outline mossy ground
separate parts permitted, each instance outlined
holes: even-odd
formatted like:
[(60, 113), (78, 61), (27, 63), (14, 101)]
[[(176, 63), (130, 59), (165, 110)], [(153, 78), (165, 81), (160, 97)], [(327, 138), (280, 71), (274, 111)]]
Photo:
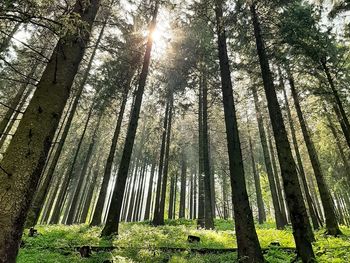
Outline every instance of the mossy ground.
[[(103, 262), (108, 259), (114, 262), (150, 262), (154, 263), (161, 262), (188, 262), (192, 263), (213, 262), (217, 263), (224, 262), (234, 262), (236, 258), (236, 253), (205, 254), (193, 253), (187, 249), (194, 248), (232, 248), (236, 247), (235, 235), (232, 221), (216, 220), (216, 230), (197, 230), (195, 222), (187, 220), (177, 220), (175, 221), (168, 221), (166, 225), (157, 228), (150, 226), (147, 222), (141, 223), (122, 223), (120, 229), (120, 236), (112, 240), (106, 240), (99, 237), (101, 229), (97, 227), (90, 228), (84, 225), (65, 226), (61, 225), (47, 226), (37, 226), (39, 235), (35, 237), (27, 237), (27, 231), (24, 235), (24, 247), (19, 250), (18, 263), (47, 263), (60, 262), (64, 263), (87, 262)], [(319, 262), (330, 262), (335, 263), (350, 262), (350, 228), (341, 227), (345, 236), (336, 238), (323, 235), (324, 230), (316, 232), (316, 241), (313, 246)], [(256, 227), (261, 246), (265, 249), (272, 242), (279, 242), (282, 247), (295, 247), (291, 229), (275, 230), (273, 224), (265, 224)], [(295, 257), (294, 253), (284, 251), (277, 248), (271, 248), (265, 255), (265, 259), (269, 262), (276, 263), (291, 262)], [(85, 259), (81, 258), (79, 253), (73, 248), (86, 245), (102, 247), (109, 246), (120, 247), (110, 252), (104, 251), (94, 252), (90, 258)], [(188, 244), (187, 239), (188, 234), (200, 236), (201, 240), (200, 244)], [(160, 250), (159, 247), (186, 248), (178, 252)]]

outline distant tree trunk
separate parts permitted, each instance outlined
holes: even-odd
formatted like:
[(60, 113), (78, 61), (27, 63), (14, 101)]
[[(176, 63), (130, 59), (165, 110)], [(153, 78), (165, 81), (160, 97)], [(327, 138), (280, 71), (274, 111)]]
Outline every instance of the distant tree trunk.
[(89, 209), (91, 206), (92, 199), (98, 175), (98, 169), (96, 166), (92, 171), (91, 180), (87, 189), (87, 193), (85, 201), (83, 205), (82, 214), (81, 213), (80, 223), (86, 223), (89, 210)]
[[(30, 91), (32, 90), (28, 90), (28, 91), (24, 93), (23, 97), (17, 107), (16, 111), (13, 111), (13, 115), (11, 115), (6, 128), (3, 133), (2, 135), (0, 132), (0, 138), (1, 136), (0, 143), (0, 149), (4, 149), (4, 144), (8, 136), (10, 136), (10, 133), (16, 120), (18, 120), (18, 117), (20, 113), (28, 99), (28, 98), (32, 92)], [(10, 108), (9, 111), (12, 111)]]
[(268, 136), (267, 137), (268, 143), (268, 147), (270, 150), (270, 155), (273, 173), (276, 186), (281, 213), (283, 220), (284, 224), (288, 224), (288, 220), (287, 213), (289, 216), (289, 212), (288, 205), (286, 208), (285, 203), (285, 197), (284, 192), (281, 186), (280, 175), (277, 166), (277, 161), (275, 156), (275, 152), (272, 140), (273, 135), (272, 133), (269, 125), (267, 125), (267, 132)]
[(203, 113), (202, 118), (203, 118), (202, 122), (202, 130), (203, 128), (202, 137), (203, 141), (202, 145), (203, 147), (203, 157), (204, 179), (205, 201), (205, 229), (214, 229), (213, 210), (216, 208), (212, 206), (212, 194), (211, 169), (210, 165), (209, 146), (208, 123), (208, 95), (207, 78), (205, 70), (203, 75), (202, 90), (202, 102), (203, 104), (202, 109)]
[(152, 196), (154, 181), (153, 183), (154, 178), (156, 163), (154, 160), (152, 162), (150, 174), (149, 184), (148, 188), (146, 204), (145, 211), (145, 216), (144, 220), (149, 220), (150, 216), (150, 212)]
[[(147, 40), (146, 51), (138, 85), (136, 92), (135, 102), (131, 114), (123, 151), (117, 176), (116, 185), (113, 191), (111, 202), (111, 204), (108, 211), (106, 224), (102, 231), (101, 235), (105, 237), (114, 234), (118, 234), (118, 230), (122, 203), (125, 190), (125, 185), (129, 168), (131, 156), (138, 124), (138, 121), (145, 87), (151, 58), (151, 53), (153, 41), (150, 33)], [(158, 1), (156, 1), (155, 8), (149, 32), (153, 32), (155, 28), (158, 9)]]
[[(346, 156), (340, 139), (338, 135), (338, 133), (334, 125), (330, 115), (325, 105), (323, 105), (323, 108), (328, 122), (328, 126), (330, 129), (335, 140), (339, 153), (340, 156), (343, 162), (346, 171), (350, 171), (350, 165), (348, 160)], [(350, 176), (349, 174), (346, 178), (347, 181), (350, 186)]]
[(201, 75), (199, 80), (200, 84), (199, 92), (198, 107), (198, 158), (199, 163), (198, 165), (199, 169), (198, 178), (198, 214), (197, 225), (202, 228), (206, 227), (205, 226), (205, 200), (204, 177), (204, 167), (203, 144), (203, 99), (202, 80), (203, 76)]
[(167, 180), (168, 176), (169, 156), (170, 147), (171, 135), (172, 120), (173, 112), (173, 92), (172, 88), (170, 88), (168, 96), (169, 104), (168, 119), (168, 123), (166, 133), (166, 146), (164, 158), (164, 162), (163, 173), (162, 182), (161, 197), (159, 205), (159, 211), (157, 215), (155, 215), (155, 217), (152, 223), (156, 226), (160, 225), (164, 225), (164, 218), (165, 204), (166, 198)]
[(262, 195), (260, 180), (260, 177), (256, 169), (256, 165), (254, 156), (254, 152), (252, 142), (250, 134), (249, 136), (249, 148), (252, 166), (254, 181), (256, 193), (257, 202), (258, 212), (258, 220), (259, 224), (263, 224), (266, 220), (266, 217), (264, 205)]
[(99, 0), (92, 0), (87, 4), (82, 6), (79, 0), (71, 13), (79, 15), (84, 25), (79, 34), (70, 34), (62, 38), (58, 42), (38, 84), (37, 88), (6, 153), (1, 163), (0, 180), (0, 191), (3, 195), (0, 200), (0, 210), (2, 214), (0, 221), (2, 228), (0, 235), (0, 262), (11, 263), (15, 261), (27, 214), (36, 188), (56, 129), (59, 123), (60, 117), (68, 98), (71, 86), (89, 39), (89, 34), (96, 14), (99, 7)]
[(90, 162), (95, 143), (98, 130), (102, 116), (102, 112), (101, 112), (99, 118), (98, 116), (98, 121), (95, 127), (89, 147), (86, 156), (82, 170), (78, 176), (77, 181), (77, 185), (75, 191), (73, 189), (73, 197), (71, 205), (68, 212), (67, 222), (65, 223), (69, 225), (74, 223), (75, 216), (77, 212), (78, 199), (80, 195), (81, 189), (83, 183), (86, 178), (86, 174), (88, 166)]
[[(210, 175), (211, 193), (211, 203), (213, 218), (216, 218), (216, 204), (215, 179), (215, 168), (213, 164), (213, 160), (211, 150), (211, 144), (209, 141), (209, 146), (208, 151), (209, 149), (210, 168), (211, 166), (210, 172), (211, 170)], [(208, 135), (210, 138), (209, 132)]]
[(164, 118), (163, 124), (162, 137), (161, 147), (160, 151), (159, 160), (158, 173), (156, 189), (156, 193), (154, 207), (153, 218), (153, 222), (155, 218), (157, 215), (158, 217), (160, 203), (161, 193), (162, 176), (163, 172), (164, 160), (166, 141), (166, 134), (168, 122), (169, 101), (167, 101)]
[(54, 172), (62, 152), (63, 147), (69, 132), (80, 98), (83, 91), (91, 69), (95, 56), (96, 52), (101, 41), (103, 36), (106, 23), (105, 21), (101, 29), (86, 69), (85, 69), (83, 77), (78, 87), (67, 118), (66, 124), (63, 123), (64, 127), (61, 137), (51, 161), (50, 165), (47, 171), (46, 175), (42, 175), (42, 180), (40, 186), (35, 195), (29, 213), (26, 224), (29, 226), (35, 225), (39, 217), (46, 196), (50, 187)]
[(283, 182), (285, 189), (286, 199), (290, 212), (293, 229), (293, 233), (298, 254), (304, 262), (311, 262), (315, 260), (315, 258), (311, 242), (314, 240), (304, 201), (303, 200), (302, 193), (298, 179), (296, 167), (291, 150), (280, 107), (278, 101), (273, 81), (272, 74), (270, 70), (268, 56), (267, 56), (258, 15), (256, 9), (256, 1), (250, 7), (257, 51), (259, 59), (264, 87), (268, 104), (268, 108), (276, 144)]
[(170, 185), (169, 201), (168, 214), (168, 219), (174, 219), (174, 214), (173, 216), (174, 208), (174, 196), (175, 180), (174, 175), (171, 176)]
[(126, 106), (128, 95), (128, 91), (129, 87), (125, 87), (125, 89), (122, 96), (122, 100), (120, 108), (117, 119), (116, 126), (114, 130), (112, 141), (110, 148), (109, 153), (104, 171), (101, 188), (98, 196), (97, 201), (92, 219), (90, 226), (96, 226), (102, 223), (102, 214), (103, 208), (106, 198), (107, 193), (107, 189), (109, 184), (112, 172), (113, 163), (119, 136)]
[(318, 216), (311, 197), (309, 188), (307, 184), (306, 177), (300, 153), (294, 125), (291, 113), (289, 104), (286, 90), (283, 81), (282, 77), (280, 72), (280, 85), (283, 91), (286, 106), (286, 110), (290, 128), (292, 140), (295, 152), (296, 159), (297, 161), (299, 174), (302, 181), (302, 184), (304, 191), (308, 207), (313, 226), (315, 230), (319, 229), (320, 226)]
[[(186, 189), (187, 163), (185, 154), (184, 149), (182, 149), (181, 160), (181, 176), (180, 183), (181, 181), (180, 188), (180, 199), (179, 214), (179, 218), (185, 218), (185, 207), (186, 193)], [(184, 147), (183, 145), (182, 147)]]
[(197, 217), (197, 203), (198, 205), (197, 196), (197, 192), (198, 194), (197, 190), (198, 188), (197, 184), (198, 180), (197, 177), (198, 177), (197, 173), (197, 169), (195, 169), (194, 177), (193, 182), (193, 189), (194, 187), (193, 194), (193, 219), (196, 219)]
[(177, 192), (178, 192), (177, 189), (178, 175), (176, 172), (175, 177), (174, 192), (174, 196), (173, 211), (173, 219), (175, 219), (176, 213), (176, 208)]
[(350, 148), (350, 125), (349, 120), (345, 111), (337, 90), (335, 86), (334, 81), (327, 64), (326, 62), (322, 60), (321, 64), (325, 73), (330, 87), (335, 100), (335, 103), (334, 108), (338, 116), (339, 121), (347, 143), (349, 148)]
[(232, 88), (231, 75), (227, 51), (226, 34), (224, 25), (223, 12), (222, 8), (223, 0), (217, 0), (215, 4), (216, 23), (218, 39), (219, 60), (221, 77), (222, 90), (224, 110), (226, 130), (230, 172), (232, 195), (232, 199), (234, 208), (235, 222), (235, 229), (237, 238), (238, 252), (238, 259), (242, 262), (264, 262), (263, 256), (255, 229), (253, 217), (250, 207), (246, 187), (243, 164), (243, 160), (241, 151), (239, 134)]
[[(14, 98), (11, 99), (8, 104), (8, 107), (5, 113), (4, 112), (4, 116), (0, 122), (0, 136), (1, 140), (5, 140), (2, 138), (6, 137), (7, 132), (5, 132), (6, 128), (13, 118), (11, 118), (12, 114), (21, 110), (21, 107), (18, 107), (24, 94), (27, 87), (27, 85), (22, 85), (17, 92)], [(0, 149), (2, 148), (2, 144), (4, 143), (0, 143)]]
[(262, 146), (265, 165), (268, 178), (271, 195), (274, 209), (275, 220), (277, 229), (283, 229), (287, 223), (282, 213), (279, 201), (278, 194), (273, 172), (271, 160), (269, 152), (268, 143), (263, 120), (261, 113), (261, 108), (257, 91), (255, 86), (252, 86), (252, 90), (254, 101), (259, 133), (261, 145)]
[(141, 170), (139, 183), (138, 185), (136, 199), (134, 213), (134, 221), (139, 221), (139, 214), (142, 197), (143, 184), (144, 182), (145, 173), (147, 165), (147, 160), (144, 160), (143, 166)]
[[(190, 188), (189, 205), (189, 217), (190, 219), (194, 219), (194, 215), (193, 211), (194, 211), (193, 207), (194, 195), (194, 185), (193, 187), (194, 181), (194, 175), (193, 171), (191, 171), (190, 182)], [(180, 195), (181, 197), (181, 193), (180, 191)]]
[(295, 86), (293, 77), (292, 73), (288, 72), (289, 83), (294, 101), (294, 105), (298, 116), (299, 121), (303, 136), (313, 169), (320, 195), (322, 204), (323, 205), (326, 222), (327, 234), (336, 236), (341, 234), (337, 221), (334, 209), (332, 202), (332, 199), (325, 181), (324, 176), (322, 172), (317, 153), (309, 134), (307, 125), (302, 112), (297, 91)]

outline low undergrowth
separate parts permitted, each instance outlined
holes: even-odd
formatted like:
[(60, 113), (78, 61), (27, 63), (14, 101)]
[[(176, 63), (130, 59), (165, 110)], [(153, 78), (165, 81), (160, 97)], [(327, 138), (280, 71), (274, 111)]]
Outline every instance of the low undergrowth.
[[(205, 262), (234, 262), (236, 258), (236, 252), (214, 253), (195, 253), (192, 249), (208, 248), (213, 249), (228, 249), (236, 247), (235, 233), (232, 221), (216, 220), (216, 230), (197, 230), (195, 221), (187, 220), (174, 220), (166, 222), (166, 226), (156, 227), (150, 226), (149, 222), (135, 223), (122, 223), (120, 227), (120, 235), (112, 240), (103, 239), (99, 237), (101, 229), (97, 227), (90, 228), (85, 225), (63, 226), (65, 225), (37, 226), (39, 236), (29, 238), (26, 231), (24, 235), (24, 243), (19, 253), (18, 263), (40, 263), (67, 262), (71, 263), (80, 262), (105, 262), (109, 260), (113, 262), (180, 262), (200, 263)], [(292, 262), (295, 258), (295, 254), (289, 250), (280, 249), (295, 247), (291, 229), (282, 230), (276, 230), (271, 222), (263, 225), (257, 225), (257, 231), (260, 242), (262, 248), (268, 248), (271, 242), (278, 242), (280, 247), (273, 247), (267, 250), (264, 256), (268, 262), (277, 263)], [(350, 228), (341, 227), (344, 235), (338, 238), (326, 236), (322, 230), (315, 233), (316, 239), (314, 247), (318, 262), (333, 263), (350, 262)], [(82, 258), (76, 248), (86, 245), (96, 247), (117, 247), (113, 250), (101, 249), (92, 252), (91, 258)], [(187, 243), (187, 235), (195, 235), (201, 238), (200, 243), (196, 244)], [(165, 248), (181, 248), (181, 250), (169, 250)]]

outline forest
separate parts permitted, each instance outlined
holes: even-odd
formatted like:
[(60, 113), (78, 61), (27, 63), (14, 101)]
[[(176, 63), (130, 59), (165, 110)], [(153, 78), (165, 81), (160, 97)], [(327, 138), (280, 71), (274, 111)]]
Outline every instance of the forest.
[(1, 0), (0, 5), (0, 263), (121, 262), (221, 263), (228, 262), (256, 263), (321, 262), (346, 263), (350, 261), (350, 0)]

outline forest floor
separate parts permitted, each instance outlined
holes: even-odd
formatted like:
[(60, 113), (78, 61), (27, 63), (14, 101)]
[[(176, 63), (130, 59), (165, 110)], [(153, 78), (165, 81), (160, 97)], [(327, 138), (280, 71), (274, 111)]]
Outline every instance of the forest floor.
[[(144, 263), (169, 262), (177, 263), (188, 262), (192, 263), (213, 262), (217, 263), (230, 262), (235, 262), (236, 253), (231, 251), (236, 247), (235, 235), (232, 221), (216, 220), (216, 230), (197, 230), (195, 221), (185, 220), (167, 221), (166, 226), (152, 227), (147, 222), (139, 223), (122, 223), (120, 227), (120, 236), (112, 240), (106, 240), (99, 237), (101, 229), (97, 227), (90, 228), (86, 225), (63, 226), (65, 225), (37, 226), (38, 235), (34, 237), (28, 237), (28, 230), (24, 234), (23, 243), (18, 256), (17, 263), (50, 263), (57, 262), (61, 263), (90, 262), (98, 263), (107, 262), (140, 262)], [(273, 224), (256, 225), (261, 246), (264, 250), (264, 255), (267, 262), (276, 263), (292, 262), (295, 258), (293, 237), (291, 229), (282, 230), (275, 230)], [(318, 262), (330, 262), (335, 263), (350, 262), (350, 228), (342, 227), (344, 236), (336, 238), (323, 235), (324, 229), (315, 233), (316, 240), (314, 247)], [(78, 248), (83, 246), (92, 246), (92, 255), (88, 258), (81, 258)], [(201, 238), (200, 242), (196, 244), (186, 242), (188, 235), (194, 235)], [(280, 246), (270, 246), (271, 242), (278, 242)]]

